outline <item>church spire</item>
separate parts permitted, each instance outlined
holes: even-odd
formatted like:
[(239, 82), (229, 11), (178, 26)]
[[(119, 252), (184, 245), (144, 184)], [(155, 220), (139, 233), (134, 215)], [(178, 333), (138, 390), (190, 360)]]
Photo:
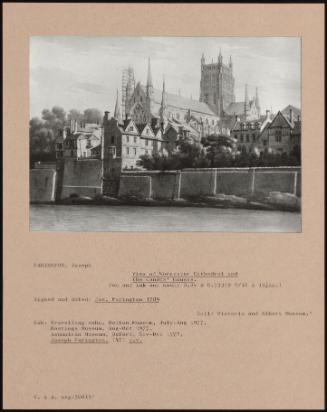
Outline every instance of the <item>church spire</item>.
[(205, 58), (204, 53), (202, 53), (201, 61), (201, 65), (202, 67), (205, 63)]
[(248, 96), (248, 86), (249, 85), (245, 84), (245, 104), (247, 107), (249, 103)]
[(151, 71), (150, 56), (148, 59), (148, 68), (147, 79), (147, 83), (146, 85), (147, 89), (152, 88), (153, 88), (152, 78)]
[(164, 121), (165, 114), (166, 108), (166, 98), (165, 83), (165, 79), (163, 75), (163, 83), (162, 96), (160, 110), (160, 119), (163, 124)]
[(245, 84), (245, 93), (244, 110), (245, 120), (247, 120), (247, 114), (249, 107), (248, 90), (248, 86), (249, 85)]
[(260, 108), (260, 103), (259, 98), (258, 87), (256, 87), (256, 91), (255, 100), (257, 108)]
[(218, 58), (218, 63), (221, 64), (222, 64), (223, 60), (222, 53), (221, 54), (221, 49), (220, 47)]
[(119, 122), (121, 122), (121, 117), (119, 101), (118, 88), (117, 91), (116, 102), (115, 106), (114, 117)]

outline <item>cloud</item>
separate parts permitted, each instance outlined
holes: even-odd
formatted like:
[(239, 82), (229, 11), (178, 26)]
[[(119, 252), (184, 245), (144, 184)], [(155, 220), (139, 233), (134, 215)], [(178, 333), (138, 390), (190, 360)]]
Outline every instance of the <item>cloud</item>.
[(205, 54), (206, 62), (217, 61), (220, 47), (226, 63), (232, 55), (234, 67), (235, 87), (236, 100), (244, 100), (244, 84), (249, 84), (249, 94), (252, 96), (258, 85), (262, 107), (273, 105), (274, 110), (285, 106), (290, 103), (299, 106), (300, 102), (301, 80), (300, 39), (288, 37), (284, 38), (218, 37), (115, 37), (45, 36), (47, 37), (32, 37), (30, 44), (30, 72), (31, 110), (38, 110), (32, 115), (38, 115), (40, 108), (56, 105), (65, 105), (68, 109), (75, 107), (82, 110), (91, 105), (102, 110), (113, 110), (117, 88), (121, 90), (122, 69), (130, 64), (134, 67), (136, 81), (146, 82), (147, 58), (151, 57), (152, 76), (155, 88), (162, 88), (162, 75), (165, 75), (167, 90), (176, 94), (180, 89), (183, 96), (189, 97), (191, 93), (196, 100), (199, 96), (200, 70), (201, 54)]
[(30, 74), (30, 85), (33, 87), (37, 87), (45, 92), (51, 90), (51, 91), (58, 90), (66, 92), (76, 92), (82, 91), (90, 93), (101, 94), (105, 93), (108, 89), (106, 85), (88, 82), (77, 81), (75, 73), (73, 72), (58, 68), (52, 69), (41, 67), (31, 69)]

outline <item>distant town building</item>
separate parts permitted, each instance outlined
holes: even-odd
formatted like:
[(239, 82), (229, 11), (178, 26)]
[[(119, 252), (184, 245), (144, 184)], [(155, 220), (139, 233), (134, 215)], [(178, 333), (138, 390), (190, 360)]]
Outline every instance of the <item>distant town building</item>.
[(86, 123), (82, 124), (75, 120), (71, 120), (70, 127), (65, 127), (60, 133), (55, 142), (56, 156), (58, 159), (63, 158), (75, 158), (79, 159), (88, 158), (100, 158), (101, 150), (102, 128), (100, 125), (93, 123)]

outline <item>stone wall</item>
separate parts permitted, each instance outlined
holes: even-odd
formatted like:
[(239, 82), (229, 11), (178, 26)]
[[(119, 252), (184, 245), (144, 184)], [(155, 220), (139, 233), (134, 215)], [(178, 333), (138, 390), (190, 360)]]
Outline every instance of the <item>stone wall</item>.
[(275, 168), (241, 168), (209, 169), (187, 169), (180, 171), (168, 171), (164, 172), (156, 171), (146, 171), (138, 172), (134, 171), (122, 172), (120, 179), (119, 197), (127, 197), (132, 196), (140, 198), (165, 199), (171, 199), (188, 198), (206, 196), (213, 196), (217, 194), (235, 195), (242, 197), (252, 197), (261, 198), (267, 196), (271, 192), (280, 192), (289, 193), (301, 196), (301, 167), (277, 167)]
[(62, 199), (67, 198), (73, 195), (82, 196), (93, 197), (102, 193), (102, 164), (101, 160), (95, 159), (75, 160), (77, 159), (65, 159), (63, 167), (63, 172), (61, 192), (59, 198)]
[(57, 173), (55, 169), (43, 169), (41, 168), (37, 169), (30, 169), (30, 203), (47, 202), (54, 202), (55, 200), (57, 181)]

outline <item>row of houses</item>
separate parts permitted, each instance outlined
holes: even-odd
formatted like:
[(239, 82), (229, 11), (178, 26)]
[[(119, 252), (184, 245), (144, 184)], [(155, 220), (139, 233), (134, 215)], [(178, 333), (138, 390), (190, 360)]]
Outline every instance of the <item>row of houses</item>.
[(265, 118), (261, 121), (250, 121), (244, 122), (237, 118), (231, 130), (231, 136), (235, 139), (237, 150), (241, 152), (258, 153), (267, 151), (271, 153), (285, 153), (289, 154), (295, 149), (300, 147), (301, 141), (301, 115), (300, 110), (290, 105), (273, 116), (267, 109)]
[[(76, 121), (72, 120), (69, 127), (65, 127), (56, 141), (56, 153), (57, 159), (68, 158), (74, 158), (78, 160), (89, 159), (108, 159), (109, 168), (108, 173), (139, 167), (137, 163), (142, 155), (169, 154), (177, 150), (180, 142), (185, 141), (201, 144), (199, 135), (193, 125), (191, 115), (188, 123), (179, 123), (177, 119), (172, 119), (165, 123), (161, 122), (159, 118), (152, 118), (150, 122), (137, 122), (129, 117), (122, 121), (115, 109), (115, 114), (111, 118), (109, 112), (105, 112), (102, 125), (94, 124), (87, 124), (79, 125)], [(229, 131), (220, 131), (229, 135), (234, 139), (237, 152), (257, 153), (264, 152), (288, 154), (301, 145), (301, 117), (300, 110), (290, 105), (273, 116), (268, 110), (265, 117), (252, 121), (245, 121), (236, 117)]]

